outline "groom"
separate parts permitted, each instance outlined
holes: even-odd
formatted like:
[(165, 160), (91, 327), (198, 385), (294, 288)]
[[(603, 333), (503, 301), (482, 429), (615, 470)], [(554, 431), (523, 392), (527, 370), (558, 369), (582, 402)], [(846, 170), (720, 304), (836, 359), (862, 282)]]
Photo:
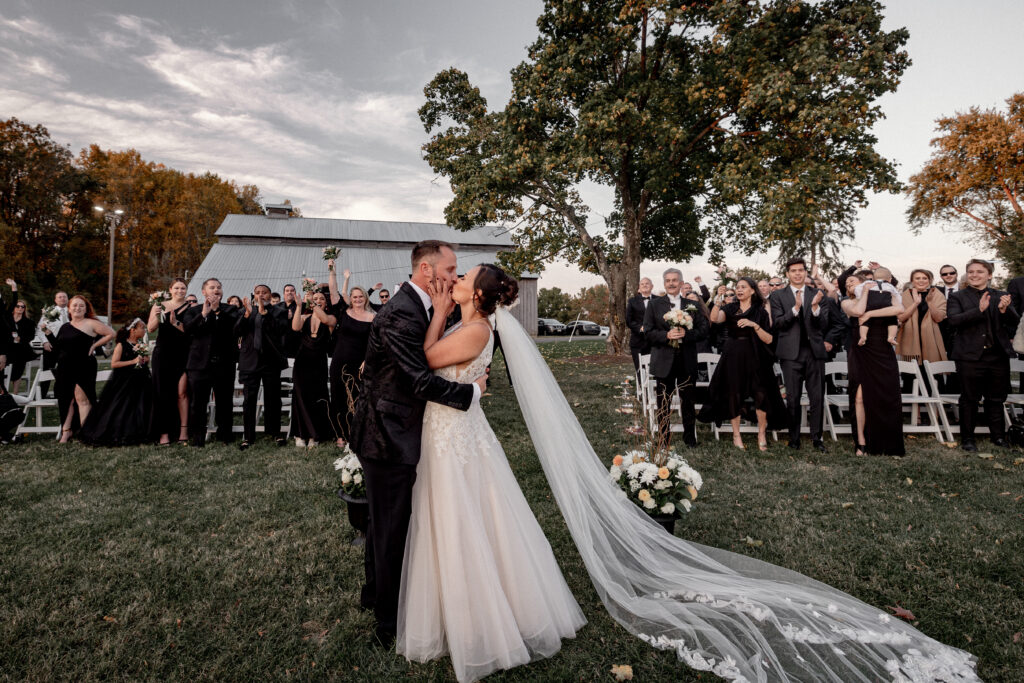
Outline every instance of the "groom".
[(351, 444), (363, 467), (370, 513), (365, 550), (365, 582), (360, 601), (363, 608), (374, 610), (377, 619), (376, 636), (387, 647), (396, 637), (398, 600), (406, 538), (411, 512), (411, 497), (420, 455), (423, 417), (427, 400), (465, 411), (480, 397), (487, 381), (485, 375), (472, 384), (456, 384), (432, 374), (422, 344), (434, 309), (427, 288), (454, 283), (458, 264), (452, 244), (431, 239), (416, 244), (411, 254), (412, 276), (377, 314), (372, 324), (362, 376), (363, 387), (355, 406)]

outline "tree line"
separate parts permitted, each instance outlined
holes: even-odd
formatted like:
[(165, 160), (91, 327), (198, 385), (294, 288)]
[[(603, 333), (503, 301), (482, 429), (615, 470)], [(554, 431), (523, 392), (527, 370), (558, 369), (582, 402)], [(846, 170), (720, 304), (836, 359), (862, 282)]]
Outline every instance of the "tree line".
[(185, 173), (145, 159), (135, 150), (110, 151), (93, 144), (74, 156), (69, 147), (54, 140), (45, 127), (12, 118), (0, 121), (0, 251), (3, 255), (3, 275), (19, 282), (19, 293), (35, 311), (49, 303), (55, 290), (86, 294), (98, 310), (104, 310), (107, 287), (110, 226), (114, 210), (121, 209), (115, 236), (113, 315), (124, 316), (142, 309), (151, 290), (165, 287), (169, 278), (193, 273), (215, 241), (214, 233), (228, 213), (262, 214), (259, 189), (254, 185), (240, 185), (209, 172), (201, 174)]

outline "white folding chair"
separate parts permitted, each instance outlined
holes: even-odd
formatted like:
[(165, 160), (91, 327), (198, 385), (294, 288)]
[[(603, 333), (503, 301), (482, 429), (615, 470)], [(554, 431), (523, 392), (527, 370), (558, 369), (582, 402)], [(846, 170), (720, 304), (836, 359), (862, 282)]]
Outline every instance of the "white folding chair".
[[(1012, 386), (1020, 387), (1020, 378), (1024, 377), (1024, 360), (1018, 359), (1010, 359), (1011, 380), (1014, 373), (1018, 374), (1018, 380), (1012, 383)], [(1011, 406), (1010, 410), (1015, 412), (1018, 407), (1024, 407), (1024, 393), (1010, 393), (1007, 398), (1006, 403)], [(1004, 405), (1004, 413), (1006, 414), (1007, 426), (1011, 424), (1011, 415)]]
[(924, 373), (928, 380), (931, 395), (938, 403), (937, 410), (940, 423), (946, 435), (946, 441), (954, 441), (954, 433), (959, 433), (959, 425), (950, 423), (944, 406), (952, 406), (955, 410), (959, 404), (959, 394), (941, 393), (938, 380), (947, 378), (956, 374), (955, 362), (950, 360), (931, 362), (926, 359), (923, 363)]
[[(56, 425), (48, 426), (43, 424), (43, 410), (47, 408), (57, 408), (58, 403), (56, 398), (42, 398), (40, 383), (45, 382), (54, 382), (53, 372), (49, 370), (40, 370), (35, 373), (28, 396), (28, 401), (23, 404), (25, 409), (25, 418), (16, 431), (17, 436), (28, 433), (53, 433), (59, 436), (62, 422), (59, 417)], [(28, 425), (29, 412), (34, 409), (35, 416), (35, 425)]]
[[(924, 384), (919, 365), (913, 361), (898, 361), (901, 385), (903, 375), (910, 375), (913, 379), (911, 387), (911, 392), (902, 394), (902, 400), (904, 408), (910, 408), (910, 424), (904, 424), (903, 433), (930, 433), (941, 443), (944, 439), (944, 435), (940, 425), (941, 421), (939, 415), (942, 409), (942, 401), (925, 391)], [(920, 409), (923, 405), (929, 417), (929, 425), (920, 424)]]
[[(831, 414), (831, 408), (835, 407), (840, 415), (850, 412), (852, 408), (851, 403), (852, 397), (845, 393), (838, 393), (834, 394), (826, 393), (825, 398), (825, 411), (829, 431), (834, 441), (837, 440), (837, 434), (852, 434), (852, 424), (848, 422), (836, 424)], [(837, 387), (847, 386), (848, 366), (847, 362), (838, 360), (825, 363), (825, 379), (832, 378), (832, 385)]]

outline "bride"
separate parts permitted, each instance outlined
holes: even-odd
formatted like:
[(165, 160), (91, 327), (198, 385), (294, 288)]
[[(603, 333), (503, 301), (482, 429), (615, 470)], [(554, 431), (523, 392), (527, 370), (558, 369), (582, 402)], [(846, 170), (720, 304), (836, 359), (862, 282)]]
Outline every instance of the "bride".
[[(734, 681), (978, 681), (973, 656), (937, 642), (907, 624), (838, 590), (787, 569), (667, 534), (613, 484), (529, 335), (505, 308), (516, 300), (517, 283), (498, 268), (488, 263), (470, 270), (450, 290), (431, 291), (435, 312), (461, 307), (462, 322), (442, 337), (445, 315), (434, 315), (424, 345), (431, 369), (449, 380), (468, 384), (490, 364), (493, 334), (489, 318), (493, 315), (518, 402), (551, 489), (595, 587), (609, 613), (626, 629), (656, 648), (673, 651), (686, 665)], [(449, 654), (459, 681), (475, 680), (492, 672), (555, 654), (563, 638), (572, 637), (586, 622), (478, 404), (465, 413), (430, 402), (426, 412), (400, 591), (397, 650), (411, 660), (424, 661)]]

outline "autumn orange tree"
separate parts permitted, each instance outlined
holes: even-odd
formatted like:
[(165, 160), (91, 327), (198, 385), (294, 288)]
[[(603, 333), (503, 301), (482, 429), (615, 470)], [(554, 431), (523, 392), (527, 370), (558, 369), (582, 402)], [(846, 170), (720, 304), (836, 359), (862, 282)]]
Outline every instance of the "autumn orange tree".
[(973, 242), (996, 252), (1014, 276), (1024, 274), (1024, 210), (1021, 205), (1021, 193), (1024, 189), (1024, 92), (1008, 98), (1006, 111), (973, 107), (966, 112), (939, 119), (936, 130), (941, 134), (930, 142), (934, 151), (922, 170), (911, 177), (906, 190), (912, 201), (908, 214), (912, 227), (919, 232), (927, 225), (938, 224), (963, 230)]
[[(510, 227), (519, 249), (504, 261), (511, 269), (539, 271), (545, 262), (558, 256), (602, 277), (609, 288), (609, 351), (621, 351), (625, 341), (625, 302), (637, 287), (642, 259), (685, 261), (709, 248), (713, 259), (727, 248), (750, 253), (803, 234), (813, 226), (852, 230), (850, 218), (869, 192), (899, 189), (892, 164), (875, 152), (871, 126), (882, 116), (876, 98), (895, 89), (909, 61), (903, 48), (908, 32), (881, 30), (882, 4), (871, 0), (733, 2), (725, 0), (547, 0), (526, 60), (511, 70), (512, 94), (504, 109), (493, 111), (466, 74), (454, 68), (439, 72), (427, 86), (420, 117), (431, 138), (423, 150), (432, 169), (449, 180), (454, 196), (445, 211), (447, 223), (462, 229), (496, 221)], [(616, 211), (595, 227), (579, 192), (582, 183), (594, 183), (611, 191)]]

